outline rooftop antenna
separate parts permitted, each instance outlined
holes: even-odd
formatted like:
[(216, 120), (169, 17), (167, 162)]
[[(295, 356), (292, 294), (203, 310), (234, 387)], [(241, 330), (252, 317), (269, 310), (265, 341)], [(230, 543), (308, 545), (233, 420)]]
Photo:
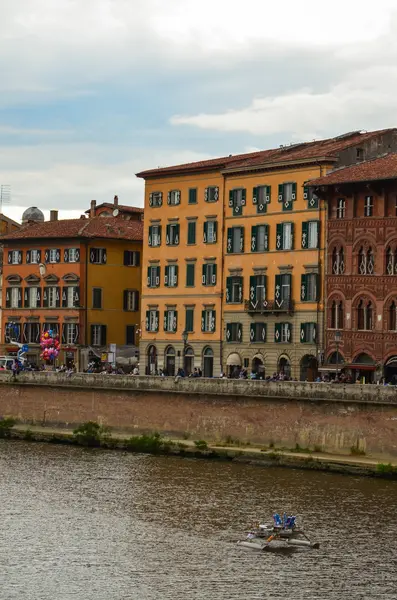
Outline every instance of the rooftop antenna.
[(0, 185), (0, 213), (4, 212), (3, 211), (3, 204), (10, 204), (11, 200), (11, 186), (9, 185), (2, 185), (4, 184)]

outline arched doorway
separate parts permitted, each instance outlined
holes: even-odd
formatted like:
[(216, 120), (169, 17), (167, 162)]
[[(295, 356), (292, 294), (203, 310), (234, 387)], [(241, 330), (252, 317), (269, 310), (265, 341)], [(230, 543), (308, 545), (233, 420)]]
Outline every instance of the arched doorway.
[(397, 385), (397, 356), (392, 356), (386, 361), (384, 371), (385, 381), (386, 383), (390, 383), (394, 385)]
[(252, 363), (252, 372), (255, 373), (258, 379), (264, 379), (265, 377), (265, 373), (264, 360), (262, 356), (258, 355), (253, 358)]
[(365, 353), (361, 353), (353, 360), (352, 369), (356, 379), (360, 381), (360, 383), (374, 383), (374, 373), (376, 369), (375, 363), (371, 356)]
[(242, 365), (242, 361), (241, 358), (238, 353), (231, 353), (227, 358), (226, 364), (227, 366), (227, 374), (229, 378), (238, 378), (241, 370)]
[(157, 353), (157, 349), (154, 345), (150, 345), (148, 348), (147, 353), (147, 369), (148, 375), (156, 375), (158, 371)]
[(211, 378), (213, 377), (214, 355), (213, 351), (210, 347), (206, 347), (203, 353), (203, 376), (206, 377)]
[(176, 356), (175, 350), (172, 346), (168, 346), (165, 351), (165, 374), (169, 376), (175, 376)]
[(194, 353), (192, 347), (187, 347), (185, 353), (184, 364), (185, 376), (189, 376), (193, 371), (194, 365)]
[(306, 381), (310, 382), (314, 381), (317, 377), (318, 373), (318, 363), (316, 358), (312, 355), (306, 355), (302, 357), (300, 364), (300, 381)]
[(288, 357), (284, 355), (279, 358), (278, 365), (278, 374), (283, 376), (283, 377), (288, 379), (291, 378), (291, 363), (289, 357)]

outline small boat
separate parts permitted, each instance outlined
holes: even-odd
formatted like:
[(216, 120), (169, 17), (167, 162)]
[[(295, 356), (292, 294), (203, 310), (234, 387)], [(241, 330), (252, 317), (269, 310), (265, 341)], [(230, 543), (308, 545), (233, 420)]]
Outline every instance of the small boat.
[(273, 524), (257, 524), (247, 532), (247, 538), (237, 541), (237, 545), (246, 548), (263, 551), (266, 550), (293, 548), (303, 548), (318, 549), (320, 546), (318, 542), (312, 543), (303, 530), (296, 526), (296, 516), (287, 516), (285, 513), (282, 519), (278, 513), (273, 514)]

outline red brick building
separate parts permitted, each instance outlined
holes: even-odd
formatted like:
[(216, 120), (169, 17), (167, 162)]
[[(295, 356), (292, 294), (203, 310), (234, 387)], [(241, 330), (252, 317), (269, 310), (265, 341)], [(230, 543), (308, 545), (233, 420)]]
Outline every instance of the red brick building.
[(344, 168), (337, 169), (322, 177), (308, 183), (317, 195), (325, 199), (328, 209), (327, 219), (326, 292), (324, 367), (334, 372), (337, 364), (354, 378), (369, 382), (378, 381), (383, 375), (387, 381), (397, 381), (397, 154), (393, 153)]

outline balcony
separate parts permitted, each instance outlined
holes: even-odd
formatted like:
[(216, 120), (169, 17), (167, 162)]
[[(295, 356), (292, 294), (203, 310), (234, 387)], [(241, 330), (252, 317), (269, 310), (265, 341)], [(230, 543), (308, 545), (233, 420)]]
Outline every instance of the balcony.
[(259, 301), (255, 300), (244, 300), (244, 307), (246, 312), (254, 314), (294, 314), (295, 304), (294, 300), (288, 299), (279, 301), (275, 300), (270, 301), (268, 300)]

